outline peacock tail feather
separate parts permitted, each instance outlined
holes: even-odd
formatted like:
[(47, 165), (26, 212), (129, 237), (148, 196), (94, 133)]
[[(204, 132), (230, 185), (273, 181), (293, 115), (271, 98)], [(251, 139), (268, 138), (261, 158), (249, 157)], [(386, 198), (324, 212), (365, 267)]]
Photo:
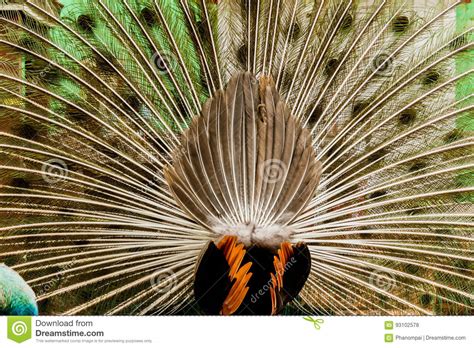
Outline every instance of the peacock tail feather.
[[(308, 246), (311, 267), (306, 284), (290, 304), (295, 313), (351, 315), (358, 314), (471, 314), (473, 309), (474, 174), (472, 22), (455, 25), (455, 12), (472, 11), (472, 3), (450, 0), (419, 8), (410, 1), (272, 0), (73, 0), (56, 17), (33, 1), (24, 2), (49, 22), (47, 26), (11, 10), (0, 12), (0, 46), (5, 64), (0, 64), (0, 259), (25, 278), (37, 296), (41, 314), (163, 314), (199, 312), (192, 287), (202, 248), (226, 234), (238, 233), (251, 222), (260, 231), (271, 231), (274, 226), (287, 233), (280, 238)], [(23, 73), (12, 62), (20, 55)]]

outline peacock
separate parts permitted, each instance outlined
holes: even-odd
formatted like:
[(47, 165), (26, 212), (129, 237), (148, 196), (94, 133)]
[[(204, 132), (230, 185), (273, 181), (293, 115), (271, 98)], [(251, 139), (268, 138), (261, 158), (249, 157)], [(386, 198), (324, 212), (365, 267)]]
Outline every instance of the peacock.
[[(426, 2), (394, 0), (63, 0), (57, 15), (37, 1), (24, 0), (28, 12), (0, 11), (0, 261), (9, 265), (25, 279), (36, 295), (40, 314), (89, 315), (147, 315), (170, 314), (245, 315), (309, 314), (314, 315), (385, 315), (472, 314), (474, 309), (473, 260), (474, 225), (473, 48), (472, 4), (465, 0)], [(4, 287), (12, 282), (0, 276)], [(27, 13), (43, 18), (40, 22)]]
[(21, 276), (10, 268), (0, 263), (0, 315), (6, 315), (27, 316), (38, 315), (38, 308), (33, 290), (28, 286)]

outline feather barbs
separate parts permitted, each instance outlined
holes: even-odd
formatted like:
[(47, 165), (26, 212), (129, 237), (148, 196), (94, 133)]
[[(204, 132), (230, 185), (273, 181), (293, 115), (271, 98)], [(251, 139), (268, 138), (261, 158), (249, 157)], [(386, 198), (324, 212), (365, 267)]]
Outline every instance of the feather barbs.
[(286, 102), (282, 101), (271, 77), (263, 77), (258, 80), (250, 73), (239, 73), (232, 78), (224, 91), (218, 91), (203, 107), (201, 115), (195, 118), (183, 136), (181, 148), (174, 153), (172, 165), (165, 169), (165, 178), (178, 204), (197, 222), (218, 234), (229, 234), (230, 229), (248, 245), (253, 235), (259, 241), (259, 231), (266, 230), (266, 234), (285, 235), (271, 244), (277, 246), (289, 237), (287, 226), (312, 198), (320, 178), (321, 166), (316, 159), (315, 151), (311, 144), (311, 134), (291, 114)]

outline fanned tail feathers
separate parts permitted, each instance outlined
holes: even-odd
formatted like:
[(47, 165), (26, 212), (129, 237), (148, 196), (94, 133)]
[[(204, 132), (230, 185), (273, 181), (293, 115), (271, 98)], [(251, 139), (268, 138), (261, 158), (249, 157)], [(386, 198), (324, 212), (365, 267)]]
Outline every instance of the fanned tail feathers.
[(31, 0), (25, 2), (44, 22), (8, 9), (0, 12), (0, 191), (0, 259), (21, 274), (36, 293), (41, 313), (91, 314), (157, 314), (195, 311), (192, 292), (193, 272), (203, 245), (231, 232), (269, 246), (287, 239), (307, 244), (311, 257), (311, 271), (306, 285), (293, 305), (301, 312), (327, 314), (467, 314), (473, 311), (473, 117), (472, 25), (454, 27), (454, 14), (471, 6), (460, 1), (446, 1), (429, 9), (414, 7), (403, 1), (351, 1), (265, 0), (257, 1), (111, 0), (78, 0), (62, 9), (60, 19)]

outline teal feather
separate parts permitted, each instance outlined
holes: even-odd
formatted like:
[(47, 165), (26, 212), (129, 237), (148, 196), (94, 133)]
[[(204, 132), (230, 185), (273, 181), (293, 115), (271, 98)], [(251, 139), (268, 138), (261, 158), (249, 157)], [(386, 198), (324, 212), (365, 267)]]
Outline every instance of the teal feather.
[(14, 315), (19, 316), (23, 315), (27, 316), (32, 315), (38, 315), (38, 309), (34, 292), (18, 273), (17, 273), (5, 265), (0, 264), (0, 315)]

